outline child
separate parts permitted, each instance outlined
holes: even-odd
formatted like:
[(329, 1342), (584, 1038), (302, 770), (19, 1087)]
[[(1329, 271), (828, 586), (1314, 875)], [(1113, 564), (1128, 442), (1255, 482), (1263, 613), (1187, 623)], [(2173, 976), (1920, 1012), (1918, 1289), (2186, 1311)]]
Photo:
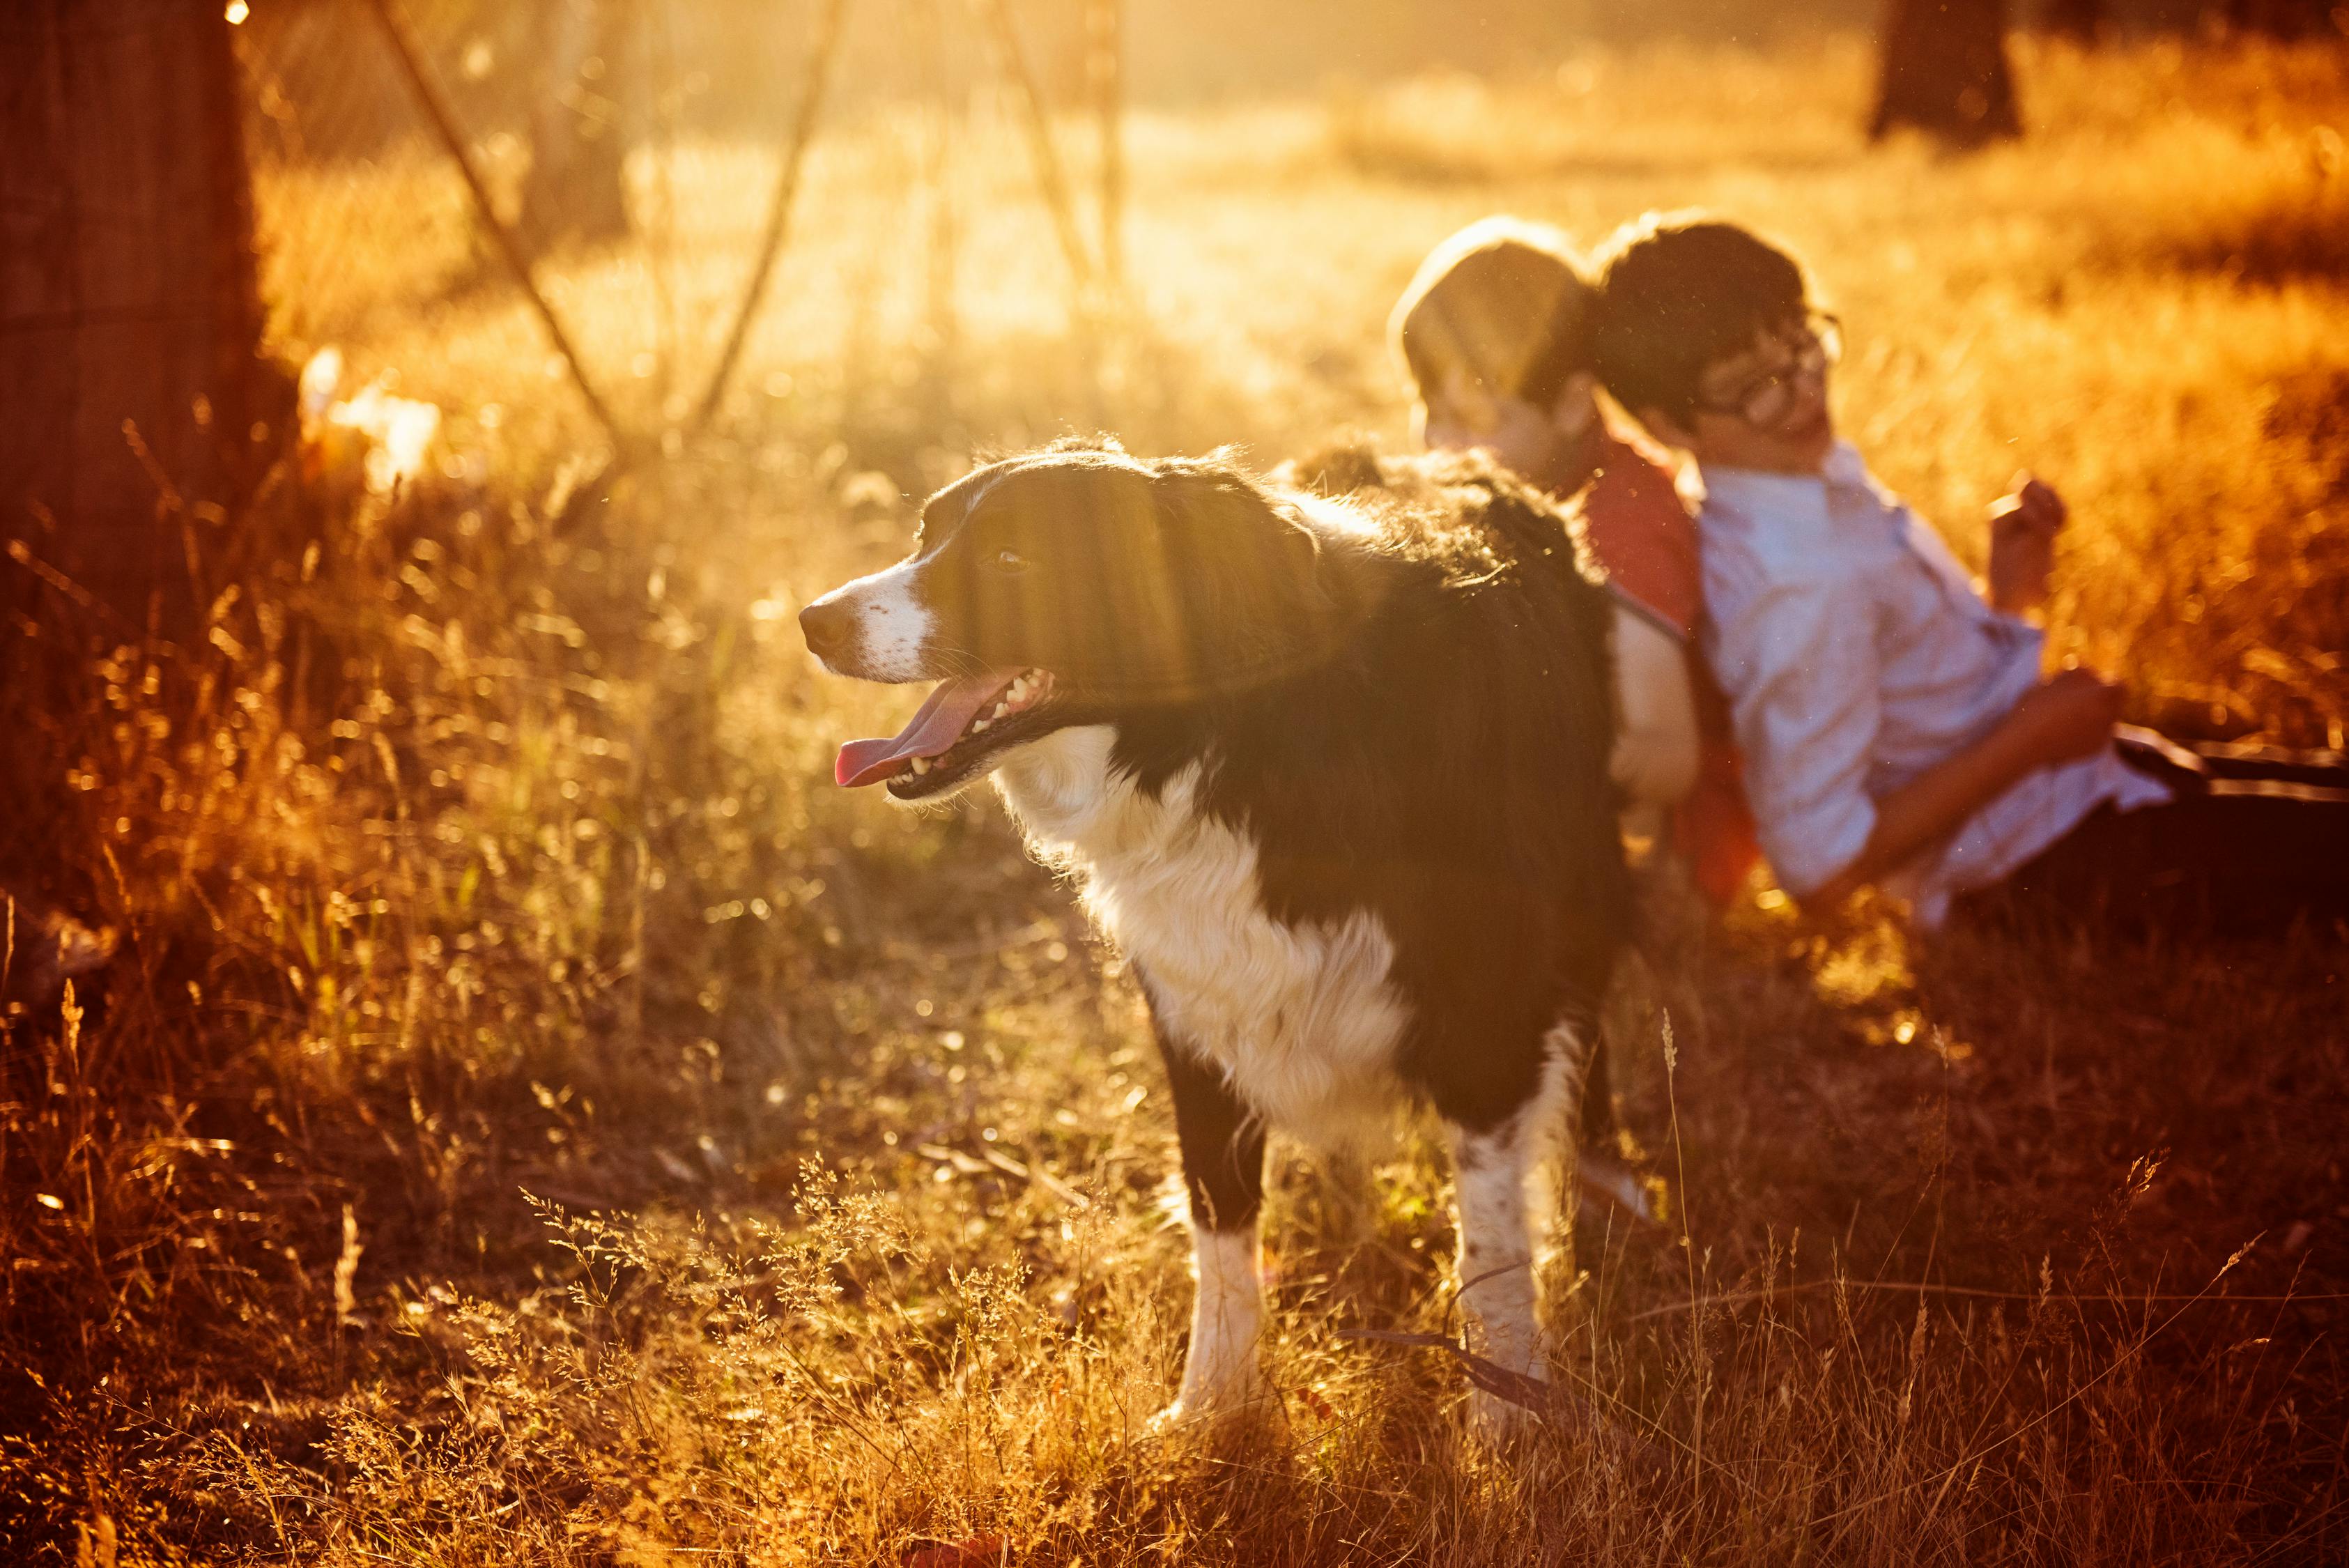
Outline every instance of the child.
[(1699, 886), (1718, 902), (1732, 895), (1758, 855), (1740, 791), (1724, 710), (1692, 647), (1701, 602), (1695, 531), (1668, 473), (1610, 427), (1597, 404), (1589, 349), (1595, 296), (1562, 234), (1537, 225), (1495, 216), (1456, 233), (1428, 255), (1392, 313), (1390, 339), (1416, 391), (1415, 429), (1431, 448), (1483, 451), (1529, 482), (1560, 498), (1582, 493), (1588, 541), (1609, 574), (1619, 605), (1615, 639), (1621, 729), (1613, 760), (1614, 775), (1632, 802), (1673, 809), (1676, 836)]
[(2082, 669), (2041, 675), (2042, 634), (2018, 617), (2042, 601), (2064, 504), (2037, 481), (1995, 506), (1986, 603), (1930, 527), (1872, 481), (1855, 449), (1836, 440), (1826, 385), (1837, 351), (1837, 323), (1816, 309), (1795, 262), (1738, 225), (1683, 215), (1642, 221), (1609, 244), (1592, 353), (1609, 389), (1655, 435), (1694, 454), (1706, 488), (1699, 517), (1709, 663), (1730, 700), (1762, 843), (1784, 887), (1807, 903), (1831, 906), (1866, 884), (1905, 897), (1921, 926), (1937, 926), (1959, 897), (1979, 910), (2165, 922), (2203, 918), (2229, 929), (2275, 929), (2299, 917), (2349, 918), (2349, 767), (2337, 753), (2247, 755), (2241, 747), (2190, 751), (2143, 731), (2116, 731), (2122, 688)]

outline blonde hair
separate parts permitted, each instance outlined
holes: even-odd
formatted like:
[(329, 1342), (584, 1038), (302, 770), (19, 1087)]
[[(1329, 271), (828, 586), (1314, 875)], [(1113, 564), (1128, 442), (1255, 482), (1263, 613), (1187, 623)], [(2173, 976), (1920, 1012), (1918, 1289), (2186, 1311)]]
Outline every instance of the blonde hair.
[(1555, 228), (1498, 214), (1472, 223), (1441, 242), (1423, 262), (1392, 314), (1389, 342), (1423, 402), (1440, 390), (1452, 372), (1462, 372), (1495, 395), (1515, 397), (1545, 408), (1555, 401), (1570, 375), (1588, 368), (1597, 294), (1566, 236)]

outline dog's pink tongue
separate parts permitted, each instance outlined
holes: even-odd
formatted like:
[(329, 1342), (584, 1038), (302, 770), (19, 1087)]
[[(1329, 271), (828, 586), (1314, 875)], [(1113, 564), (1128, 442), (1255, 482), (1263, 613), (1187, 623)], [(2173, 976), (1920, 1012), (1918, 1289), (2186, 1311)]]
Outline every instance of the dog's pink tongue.
[(1014, 681), (1019, 670), (990, 670), (942, 681), (905, 727), (894, 738), (854, 740), (841, 746), (835, 763), (835, 782), (843, 787), (856, 787), (889, 778), (914, 757), (934, 757), (951, 748), (978, 711)]

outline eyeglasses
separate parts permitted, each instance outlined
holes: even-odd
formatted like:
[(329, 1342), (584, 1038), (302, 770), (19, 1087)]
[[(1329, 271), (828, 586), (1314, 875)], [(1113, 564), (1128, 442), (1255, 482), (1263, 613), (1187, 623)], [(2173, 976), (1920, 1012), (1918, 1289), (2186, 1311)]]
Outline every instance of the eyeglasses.
[(1785, 358), (1750, 373), (1729, 394), (1714, 397), (1698, 395), (1694, 406), (1699, 410), (1735, 417), (1760, 430), (1772, 430), (1782, 424), (1799, 405), (1799, 389), (1806, 382), (1816, 383), (1841, 355), (1840, 321), (1832, 314), (1813, 310), (1797, 330), (1774, 335), (1774, 343), (1785, 349)]

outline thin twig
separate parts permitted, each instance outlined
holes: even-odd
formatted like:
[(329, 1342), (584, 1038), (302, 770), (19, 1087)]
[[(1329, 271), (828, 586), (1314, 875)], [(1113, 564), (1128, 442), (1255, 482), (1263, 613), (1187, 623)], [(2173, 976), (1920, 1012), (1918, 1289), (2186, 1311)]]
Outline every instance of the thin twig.
[(1710, 1297), (1700, 1303), (1678, 1303), (1633, 1314), (1619, 1321), (1630, 1324), (1690, 1310), (1694, 1305), (1723, 1307), (1840, 1287), (1849, 1290), (1940, 1294), (1980, 1299), (2085, 1303), (2104, 1303), (2132, 1305), (2149, 1303), (2325, 1303), (2349, 1301), (2349, 1293), (2312, 1293), (2293, 1294), (2211, 1295), (2207, 1291), (2191, 1294), (2169, 1293), (2127, 1295), (2025, 1292), (1909, 1281), (1854, 1281), (1844, 1279), (1785, 1284)]
[[(120, 633), (135, 639), (140, 630), (119, 611), (34, 553), (29, 544), (20, 538), (8, 539), (5, 551), (5, 556), (49, 587), (86, 611), (104, 617)], [(35, 502), (36, 514), (45, 514), (47, 510)]]
[(1676, 1085), (1677, 1047), (1669, 1012), (1661, 1017), (1662, 1052), (1671, 1118), (1670, 1128), (1679, 1179), (1677, 1228), (1689, 1277), (1692, 1370), (1695, 1384), (1692, 1406), (1691, 1451), (1693, 1459), (1691, 1483), (1695, 1503), (1702, 1508), (1703, 1420), (1709, 1366), (1702, 1348), (1702, 1314), (1696, 1310), (1700, 1294), (1683, 1145), (1678, 1122)]
[[(1572, 1395), (1572, 1391), (1504, 1368), (1444, 1334), (1361, 1328), (1336, 1329), (1338, 1338), (1442, 1350), (1461, 1364), (1470, 1381), (1482, 1389), (1545, 1420), (1553, 1420), (1558, 1409)], [(1701, 1454), (1683, 1439), (1588, 1378), (1568, 1368), (1568, 1375), (1585, 1393), (1581, 1403), (1590, 1415), (1605, 1421), (1609, 1407), (1645, 1429), (1644, 1433), (1615, 1428), (1613, 1435), (1651, 1447), (1656, 1439), (1689, 1456), (1698, 1467), (1704, 1463)], [(1713, 1467), (1742, 1490), (1751, 1490), (1742, 1479), (1715, 1461)]]
[(1812, 1527), (1832, 1522), (1870, 1506), (1940, 1481), (1976, 1464), (2002, 1448), (2017, 1441), (2081, 1399), (2142, 1352), (2148, 1345), (2180, 1319), (2194, 1303), (2206, 1299), (2228, 1272), (2250, 1251), (2250, 1242), (2218, 1271), (2202, 1291), (2187, 1299), (2187, 1303), (2116, 1356), (2114, 1361), (2057, 1403), (1994, 1440), (1973, 1450), (1941, 1470), (1810, 1520)]
[(484, 183), (443, 99), (431, 81), (388, 0), (367, 0), (442, 147), (456, 166), (471, 195), (476, 219), (488, 234), (544, 326), (585, 401), (616, 452), (625, 445), (618, 424), (591, 383), (579, 355), (545, 297), (535, 284), (529, 263), (511, 230), (498, 219)]
[(1039, 185), (1051, 215), (1081, 301), (1089, 292), (1096, 270), (1083, 240), (1040, 92), (1030, 67), (1004, 0), (975, 0), (989, 26), (1000, 67), (1019, 100)]
[(748, 331), (762, 300), (788, 231), (788, 226), (806, 154), (817, 127), (843, 30), (846, 0), (827, 0), (802, 85), (792, 137), (782, 161), (753, 271), (701, 400), (686, 427), (688, 435), (698, 435), (713, 418), (746, 341)]

